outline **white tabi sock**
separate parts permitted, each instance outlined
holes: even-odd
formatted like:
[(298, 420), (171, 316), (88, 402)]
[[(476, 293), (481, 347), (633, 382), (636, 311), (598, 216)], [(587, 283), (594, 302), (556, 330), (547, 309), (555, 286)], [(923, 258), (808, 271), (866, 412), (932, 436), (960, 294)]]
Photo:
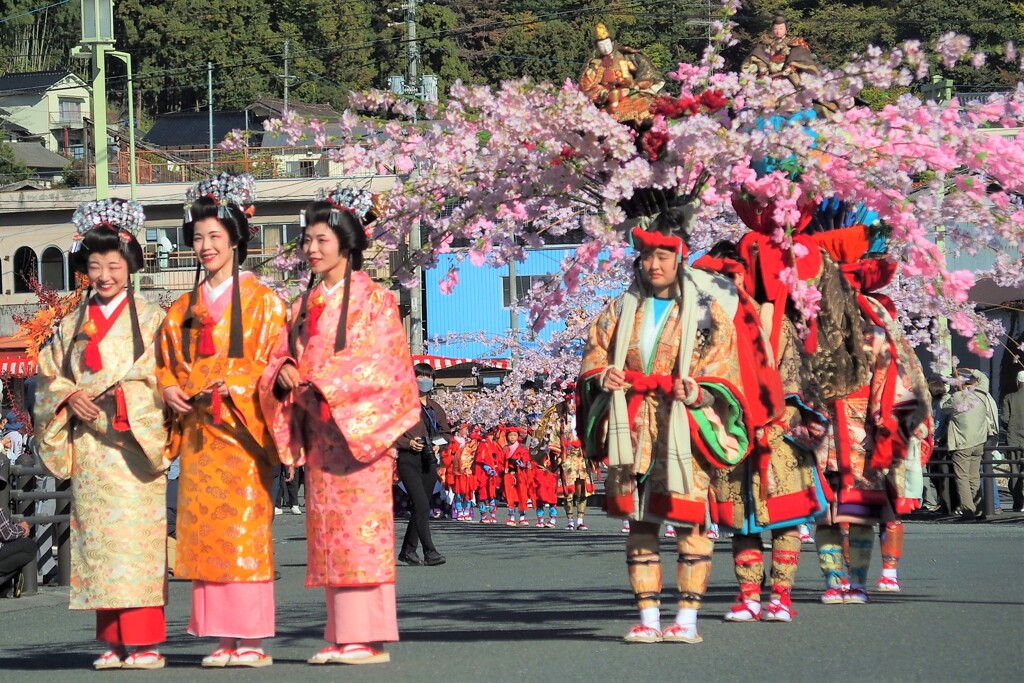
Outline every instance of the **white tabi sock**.
[(656, 607), (652, 607), (650, 608), (645, 608), (640, 610), (640, 616), (642, 625), (646, 627), (655, 629), (661, 631), (660, 608)]
[(691, 608), (680, 608), (675, 618), (675, 623), (681, 627), (686, 628), (695, 628), (697, 619), (697, 609)]
[(898, 578), (898, 570), (895, 568), (882, 568), (882, 576), (886, 578), (894, 579), (894, 580)]

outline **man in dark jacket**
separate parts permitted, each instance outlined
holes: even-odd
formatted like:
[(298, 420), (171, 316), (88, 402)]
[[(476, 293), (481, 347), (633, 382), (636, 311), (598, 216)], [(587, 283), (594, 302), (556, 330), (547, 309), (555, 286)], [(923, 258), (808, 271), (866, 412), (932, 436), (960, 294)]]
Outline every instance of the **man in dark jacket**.
[(1017, 374), (1017, 390), (1004, 396), (1001, 407), (1000, 416), (1003, 425), (1007, 432), (1007, 442), (1010, 448), (1007, 454), (1007, 459), (1014, 462), (1010, 473), (1018, 475), (1009, 479), (1009, 488), (1012, 498), (1012, 508), (1014, 512), (1024, 511), (1024, 471), (1021, 466), (1024, 459), (1024, 369)]
[[(405, 564), (434, 566), (444, 564), (446, 560), (435, 548), (429, 529), (430, 500), (437, 481), (437, 469), (440, 451), (452, 435), (448, 419), (443, 408), (429, 396), (434, 387), (434, 370), (429, 364), (420, 363), (413, 366), (420, 394), (421, 410), (421, 421), (397, 440), (395, 445), (398, 453), (397, 466), (398, 475), (410, 499), (412, 515), (397, 559)], [(422, 561), (417, 553), (417, 548), (422, 543), (424, 554)]]

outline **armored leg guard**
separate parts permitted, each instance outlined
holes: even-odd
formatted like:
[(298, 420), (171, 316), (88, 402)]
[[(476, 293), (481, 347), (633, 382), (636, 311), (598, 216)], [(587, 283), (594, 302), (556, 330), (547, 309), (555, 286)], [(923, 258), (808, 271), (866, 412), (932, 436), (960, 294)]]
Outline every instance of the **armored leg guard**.
[(677, 583), (679, 593), (678, 608), (683, 609), (699, 609), (708, 585), (714, 543), (703, 534), (697, 533), (690, 533), (681, 537), (678, 542)]

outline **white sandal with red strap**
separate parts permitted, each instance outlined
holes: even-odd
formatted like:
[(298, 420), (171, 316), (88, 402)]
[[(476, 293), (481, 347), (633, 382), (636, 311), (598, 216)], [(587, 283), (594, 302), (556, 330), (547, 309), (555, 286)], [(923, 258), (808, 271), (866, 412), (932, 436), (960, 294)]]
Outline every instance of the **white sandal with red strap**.
[(111, 650), (102, 654), (98, 659), (94, 660), (93, 665), (95, 670), (120, 669), (123, 665), (123, 659), (115, 652)]
[(269, 666), (273, 664), (273, 658), (264, 652), (250, 649), (251, 650), (238, 650), (231, 654), (231, 656), (226, 666), (231, 667), (242, 667), (257, 668)]
[(165, 668), (165, 658), (156, 651), (152, 650), (136, 651), (128, 655), (123, 662), (122, 668), (127, 669), (133, 669), (150, 670)]

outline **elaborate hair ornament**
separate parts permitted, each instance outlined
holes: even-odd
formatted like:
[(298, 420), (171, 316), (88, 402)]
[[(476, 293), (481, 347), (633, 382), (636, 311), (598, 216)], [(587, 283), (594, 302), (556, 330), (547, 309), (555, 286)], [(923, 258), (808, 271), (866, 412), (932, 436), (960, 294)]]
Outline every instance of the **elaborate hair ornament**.
[(608, 39), (611, 37), (609, 32), (606, 26), (602, 23), (598, 23), (595, 27), (595, 39), (599, 41), (601, 40)]
[(228, 205), (233, 204), (244, 212), (255, 203), (255, 181), (249, 173), (236, 175), (221, 173), (222, 174), (202, 180), (189, 189), (186, 194), (185, 215), (185, 222), (192, 222), (191, 207), (200, 197), (206, 196), (211, 198), (218, 203), (218, 217), (223, 219), (228, 217)]
[(115, 231), (119, 234), (121, 251), (125, 251), (134, 236), (146, 221), (143, 206), (137, 202), (115, 198), (90, 202), (79, 205), (71, 218), (76, 230), (72, 237), (72, 242), (69, 248), (69, 253), (75, 253), (80, 249), (83, 238), (89, 231), (102, 226)]
[(332, 225), (338, 226), (340, 220), (340, 212), (345, 211), (353, 214), (362, 221), (366, 220), (367, 215), (374, 206), (374, 196), (371, 192), (350, 187), (343, 187), (339, 185), (332, 190), (320, 189), (316, 197), (320, 201), (328, 201), (332, 206), (331, 219)]

